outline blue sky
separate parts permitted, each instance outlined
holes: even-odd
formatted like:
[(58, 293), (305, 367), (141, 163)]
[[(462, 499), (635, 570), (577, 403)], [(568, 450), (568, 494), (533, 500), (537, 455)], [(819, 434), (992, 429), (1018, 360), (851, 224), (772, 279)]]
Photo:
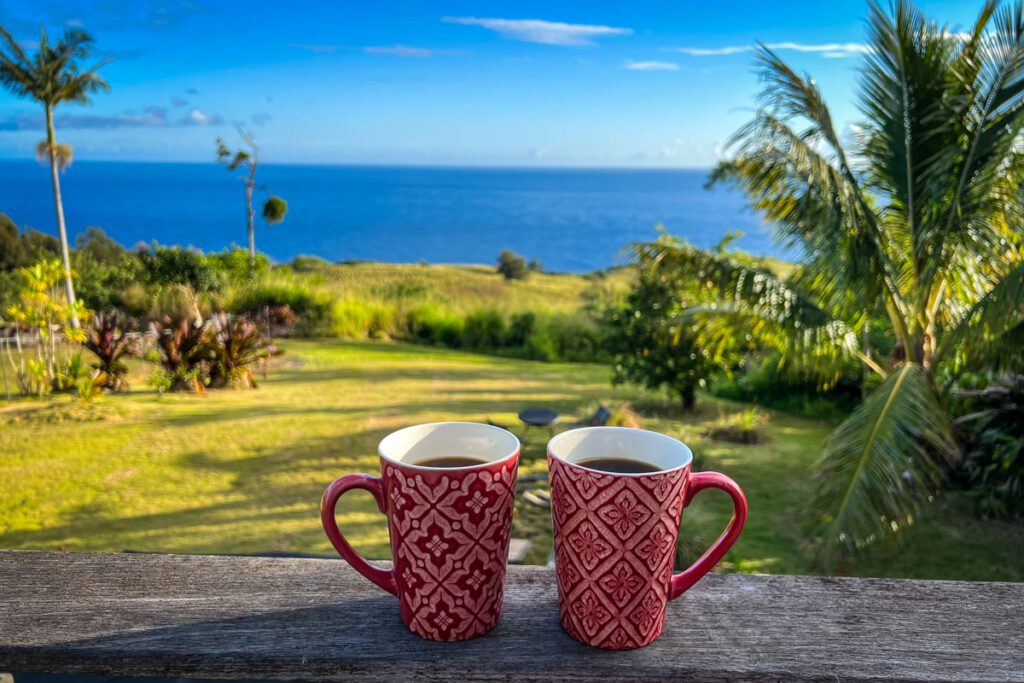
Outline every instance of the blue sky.
[[(77, 159), (211, 161), (217, 135), (234, 140), (233, 124), (243, 125), (257, 137), (267, 162), (533, 166), (706, 167), (714, 163), (723, 140), (748, 118), (758, 86), (749, 48), (756, 40), (771, 44), (792, 64), (811, 73), (822, 87), (841, 126), (855, 121), (856, 68), (863, 50), (865, 3), (860, 1), (714, 2), (321, 2), (178, 0), (71, 2), (0, 0), (0, 23), (31, 49), (42, 21), (53, 36), (68, 26), (82, 26), (97, 38), (96, 54), (114, 60), (101, 70), (113, 89), (87, 106), (67, 105), (58, 110), (58, 137), (74, 145)], [(30, 158), (43, 130), (38, 106), (0, 92), (0, 158)], [(981, 2), (921, 2), (929, 14), (956, 27), (969, 24)]]

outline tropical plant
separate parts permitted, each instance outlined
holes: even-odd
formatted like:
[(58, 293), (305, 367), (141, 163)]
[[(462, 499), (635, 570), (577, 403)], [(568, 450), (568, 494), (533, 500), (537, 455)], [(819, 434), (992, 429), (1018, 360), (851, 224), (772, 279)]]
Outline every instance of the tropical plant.
[(205, 386), (208, 379), (207, 364), (209, 357), (206, 341), (206, 324), (185, 315), (176, 315), (167, 314), (150, 321), (150, 331), (155, 335), (157, 359), (161, 365), (167, 388), (172, 391), (193, 391), (197, 393), (205, 393)]
[(226, 313), (215, 313), (209, 320), (211, 331), (208, 347), (211, 351), (210, 387), (245, 387), (257, 388), (257, 383), (251, 367), (276, 351), (259, 325), (242, 316), (229, 317)]
[(957, 398), (969, 402), (972, 411), (954, 420), (957, 427), (968, 432), (966, 452), (963, 467), (973, 497), (980, 512), (985, 515), (995, 517), (1024, 515), (1024, 374), (1007, 374), (983, 389), (958, 391)]
[(77, 381), (74, 387), (74, 392), (81, 404), (91, 404), (99, 397), (110, 384), (110, 378), (103, 372), (99, 370), (94, 370), (93, 372)]
[(134, 321), (124, 320), (115, 309), (108, 312), (98, 312), (94, 317), (86, 335), (83, 345), (96, 356), (97, 362), (92, 364), (93, 368), (103, 374), (104, 386), (111, 391), (120, 391), (128, 388), (127, 376), (129, 368), (124, 361), (131, 353), (131, 338), (130, 333), (134, 327)]
[[(736, 260), (727, 253), (705, 253), (666, 237), (642, 248), (660, 267), (693, 275), (719, 295), (719, 303), (690, 311), (701, 338), (709, 344), (730, 334), (749, 334), (779, 349), (786, 367), (815, 373), (824, 387), (838, 379), (848, 359), (856, 359), (878, 377), (877, 387), (827, 440), (817, 470), (811, 515), (823, 553), (860, 548), (913, 522), (918, 507), (938, 493), (944, 468), (958, 458), (944, 398), (960, 374), (971, 368), (1003, 366), (1024, 350), (1024, 254), (1022, 248), (1024, 153), (1021, 146), (1024, 114), (1024, 4), (1001, 8), (987, 1), (967, 33), (955, 33), (926, 17), (909, 2), (898, 0), (889, 13), (871, 4), (859, 102), (862, 119), (845, 145), (814, 80), (793, 70), (764, 45), (758, 55), (764, 89), (755, 117), (731, 139), (731, 157), (714, 171), (711, 182), (729, 182), (746, 192), (756, 210), (775, 227), (783, 243), (802, 252), (802, 267), (788, 282)], [(893, 351), (886, 358), (865, 341), (871, 317), (883, 318)]]
[[(267, 189), (256, 183), (256, 174), (259, 163), (259, 147), (251, 134), (239, 127), (237, 131), (243, 145), (235, 150), (230, 149), (221, 137), (216, 140), (216, 160), (232, 172), (241, 168), (244, 172), (240, 177), (244, 190), (246, 207), (250, 269), (255, 271), (256, 263), (255, 234), (255, 212), (253, 204), (253, 196), (256, 189)], [(287, 211), (287, 203), (279, 197), (271, 196), (263, 206), (263, 215), (269, 226), (282, 221)]]
[[(89, 312), (80, 302), (69, 304), (63, 300), (60, 285), (67, 275), (59, 259), (37, 263), (19, 270), (22, 282), (17, 301), (7, 309), (7, 316), (15, 326), (16, 355), (8, 348), (8, 359), (23, 394), (35, 393), (40, 396), (48, 391), (66, 389), (64, 379), (73, 368), (73, 356), (66, 342), (81, 342), (85, 337), (80, 329), (73, 327), (72, 320), (88, 318)], [(30, 330), (32, 334), (27, 340), (23, 340), (21, 330)]]
[(57, 142), (54, 125), (54, 109), (65, 101), (88, 105), (93, 94), (109, 90), (109, 85), (96, 73), (107, 61), (102, 61), (84, 70), (80, 63), (91, 54), (92, 37), (81, 29), (72, 28), (65, 31), (63, 38), (55, 44), (50, 44), (45, 28), (41, 29), (39, 47), (31, 58), (7, 30), (0, 26), (0, 82), (17, 96), (34, 99), (43, 105), (47, 138), (37, 146), (37, 157), (49, 161), (63, 265), (67, 300), (70, 306), (72, 327), (79, 328), (79, 321), (76, 314), (72, 270), (58, 173), (65, 171), (72, 161), (72, 148), (69, 144)]

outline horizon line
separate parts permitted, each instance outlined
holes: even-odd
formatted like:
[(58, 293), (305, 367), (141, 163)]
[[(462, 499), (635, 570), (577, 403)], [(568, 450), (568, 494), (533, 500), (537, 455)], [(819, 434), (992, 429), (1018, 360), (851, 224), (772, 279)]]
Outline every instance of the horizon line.
[[(393, 162), (344, 162), (288, 161), (286, 162), (261, 162), (260, 166), (304, 166), (327, 167), (388, 168), (458, 169), (556, 171), (576, 170), (611, 171), (711, 171), (715, 165), (701, 166), (669, 166), (589, 165), (552, 165), (506, 164)], [(94, 158), (75, 160), (69, 168), (73, 168), (75, 163), (101, 163), (194, 165), (198, 166), (217, 165), (217, 161), (212, 159), (208, 162), (188, 160), (128, 159), (103, 159)], [(0, 155), (0, 162), (39, 162), (35, 157), (6, 156)]]

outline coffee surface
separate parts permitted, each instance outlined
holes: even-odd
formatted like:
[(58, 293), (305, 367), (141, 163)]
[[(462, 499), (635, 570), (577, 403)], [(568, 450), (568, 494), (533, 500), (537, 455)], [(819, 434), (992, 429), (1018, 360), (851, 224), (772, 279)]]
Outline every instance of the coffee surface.
[(632, 474), (651, 473), (660, 471), (660, 468), (643, 461), (629, 458), (615, 457), (595, 457), (576, 461), (575, 464), (591, 469), (617, 474)]
[(487, 460), (480, 458), (469, 456), (437, 456), (413, 463), (412, 464), (423, 467), (438, 468), (455, 468), (468, 467), (486, 464)]

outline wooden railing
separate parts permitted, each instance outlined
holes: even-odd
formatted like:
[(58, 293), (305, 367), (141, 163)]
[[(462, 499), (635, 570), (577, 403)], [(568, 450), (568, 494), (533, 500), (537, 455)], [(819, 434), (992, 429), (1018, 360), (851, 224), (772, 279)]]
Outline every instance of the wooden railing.
[(408, 633), (399, 621), (397, 600), (374, 587), (339, 560), (0, 551), (0, 671), (129, 676), (323, 680), (385, 679), (591, 680), (628, 678), (720, 680), (834, 680), (993, 681), (1024, 680), (1024, 584), (713, 574), (670, 605), (664, 636), (648, 648), (626, 652), (598, 651), (574, 641), (559, 628), (553, 569), (510, 566), (502, 622), (486, 637), (455, 644), (428, 642)]

